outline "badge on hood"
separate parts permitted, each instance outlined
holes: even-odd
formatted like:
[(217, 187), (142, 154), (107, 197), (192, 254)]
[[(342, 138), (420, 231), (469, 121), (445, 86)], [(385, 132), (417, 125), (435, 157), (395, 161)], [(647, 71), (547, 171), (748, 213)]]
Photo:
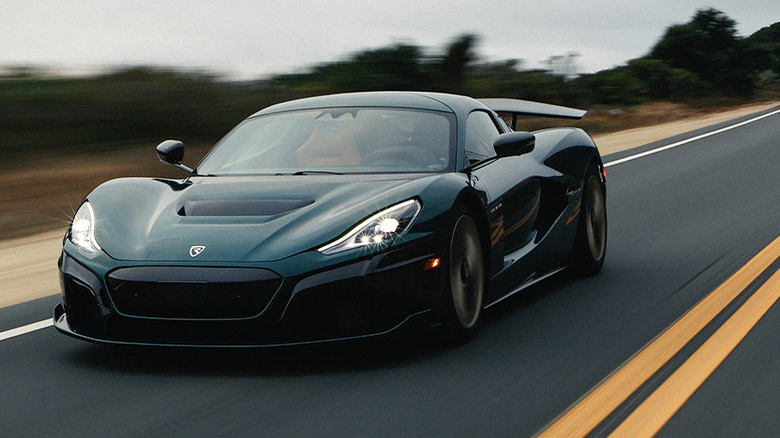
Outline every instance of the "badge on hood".
[(195, 257), (202, 253), (205, 248), (205, 246), (201, 245), (194, 245), (190, 247), (189, 251), (189, 255), (194, 258)]

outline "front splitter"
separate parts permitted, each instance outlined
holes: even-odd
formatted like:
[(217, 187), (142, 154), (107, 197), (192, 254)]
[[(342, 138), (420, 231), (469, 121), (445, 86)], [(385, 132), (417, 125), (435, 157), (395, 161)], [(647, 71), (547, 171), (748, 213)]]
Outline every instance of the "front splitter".
[(299, 346), (342, 342), (373, 338), (390, 335), (413, 321), (422, 320), (431, 314), (432, 310), (424, 310), (410, 315), (394, 327), (380, 332), (343, 337), (303, 341), (282, 342), (276, 343), (272, 342), (260, 343), (239, 343), (233, 344), (229, 343), (211, 344), (181, 343), (166, 343), (140, 342), (128, 340), (121, 340), (97, 338), (78, 333), (71, 328), (61, 302), (54, 309), (54, 326), (61, 333), (77, 339), (101, 344), (131, 346), (152, 347), (197, 348), (266, 348)]

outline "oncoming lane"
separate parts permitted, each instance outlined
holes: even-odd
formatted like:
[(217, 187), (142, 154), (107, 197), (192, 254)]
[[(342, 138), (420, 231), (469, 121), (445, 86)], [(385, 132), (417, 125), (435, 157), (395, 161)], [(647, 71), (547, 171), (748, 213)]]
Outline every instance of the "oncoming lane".
[(687, 345), (698, 334), (751, 286), (761, 275), (775, 273), (765, 282), (759, 282), (760, 286), (710, 338), (624, 420), (611, 434), (618, 436), (653, 436), (677, 411), (757, 323), (780, 297), (780, 271), (770, 268), (780, 260), (780, 236), (747, 264), (628, 361), (542, 432), (539, 436), (583, 436), (589, 433), (611, 414)]

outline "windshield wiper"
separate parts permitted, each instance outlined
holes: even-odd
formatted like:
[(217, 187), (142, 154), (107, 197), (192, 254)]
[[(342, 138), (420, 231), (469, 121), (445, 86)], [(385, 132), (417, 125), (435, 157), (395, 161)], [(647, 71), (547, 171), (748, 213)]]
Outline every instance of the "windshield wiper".
[(339, 175), (343, 175), (342, 173), (330, 171), (318, 170), (305, 170), (301, 171), (297, 171), (291, 174), (294, 176), (306, 175), (315, 174), (326, 174)]

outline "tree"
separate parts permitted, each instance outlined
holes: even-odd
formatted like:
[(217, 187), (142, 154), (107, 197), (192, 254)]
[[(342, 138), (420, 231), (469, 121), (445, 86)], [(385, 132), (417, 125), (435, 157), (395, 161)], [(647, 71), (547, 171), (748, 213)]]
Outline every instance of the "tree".
[(408, 90), (419, 89), (427, 82), (426, 74), (422, 62), (423, 58), (419, 47), (407, 44), (397, 44), (389, 47), (363, 51), (353, 55), (347, 60), (315, 66), (311, 72), (302, 74), (282, 75), (275, 77), (274, 81), (294, 87), (301, 87), (311, 90), (313, 94), (378, 90)]
[(584, 84), (585, 87), (594, 93), (594, 99), (599, 102), (603, 103), (623, 105), (632, 105), (640, 103), (644, 85), (633, 73), (628, 67), (623, 66), (608, 70), (604, 70), (591, 75), (583, 76), (578, 82)]
[(747, 38), (745, 40), (751, 63), (754, 70), (759, 71), (771, 70), (776, 74), (780, 74), (780, 21), (770, 26), (764, 27)]
[(687, 70), (694, 73), (714, 87), (734, 94), (747, 95), (753, 91), (753, 85), (750, 79), (751, 72), (747, 66), (743, 42), (737, 35), (736, 22), (717, 9), (698, 10), (689, 23), (668, 27), (666, 33), (652, 49), (648, 57), (661, 60), (672, 67)]
[(349, 61), (329, 64), (316, 68), (313, 74), (315, 78), (319, 75), (321, 80), (328, 82), (337, 91), (400, 90), (418, 89), (423, 80), (420, 49), (416, 46), (405, 44), (398, 44), (393, 46), (360, 52), (352, 57)]
[(628, 70), (634, 78), (640, 81), (643, 85), (641, 92), (642, 96), (652, 99), (673, 99), (699, 97), (707, 94), (707, 86), (696, 74), (684, 69), (671, 67), (663, 61), (656, 59), (640, 58), (629, 61)]
[(476, 59), (474, 48), (478, 40), (477, 35), (465, 34), (455, 39), (448, 48), (444, 57), (434, 64), (433, 81), (434, 88), (441, 91), (452, 92), (462, 92), (467, 72), (469, 67)]

